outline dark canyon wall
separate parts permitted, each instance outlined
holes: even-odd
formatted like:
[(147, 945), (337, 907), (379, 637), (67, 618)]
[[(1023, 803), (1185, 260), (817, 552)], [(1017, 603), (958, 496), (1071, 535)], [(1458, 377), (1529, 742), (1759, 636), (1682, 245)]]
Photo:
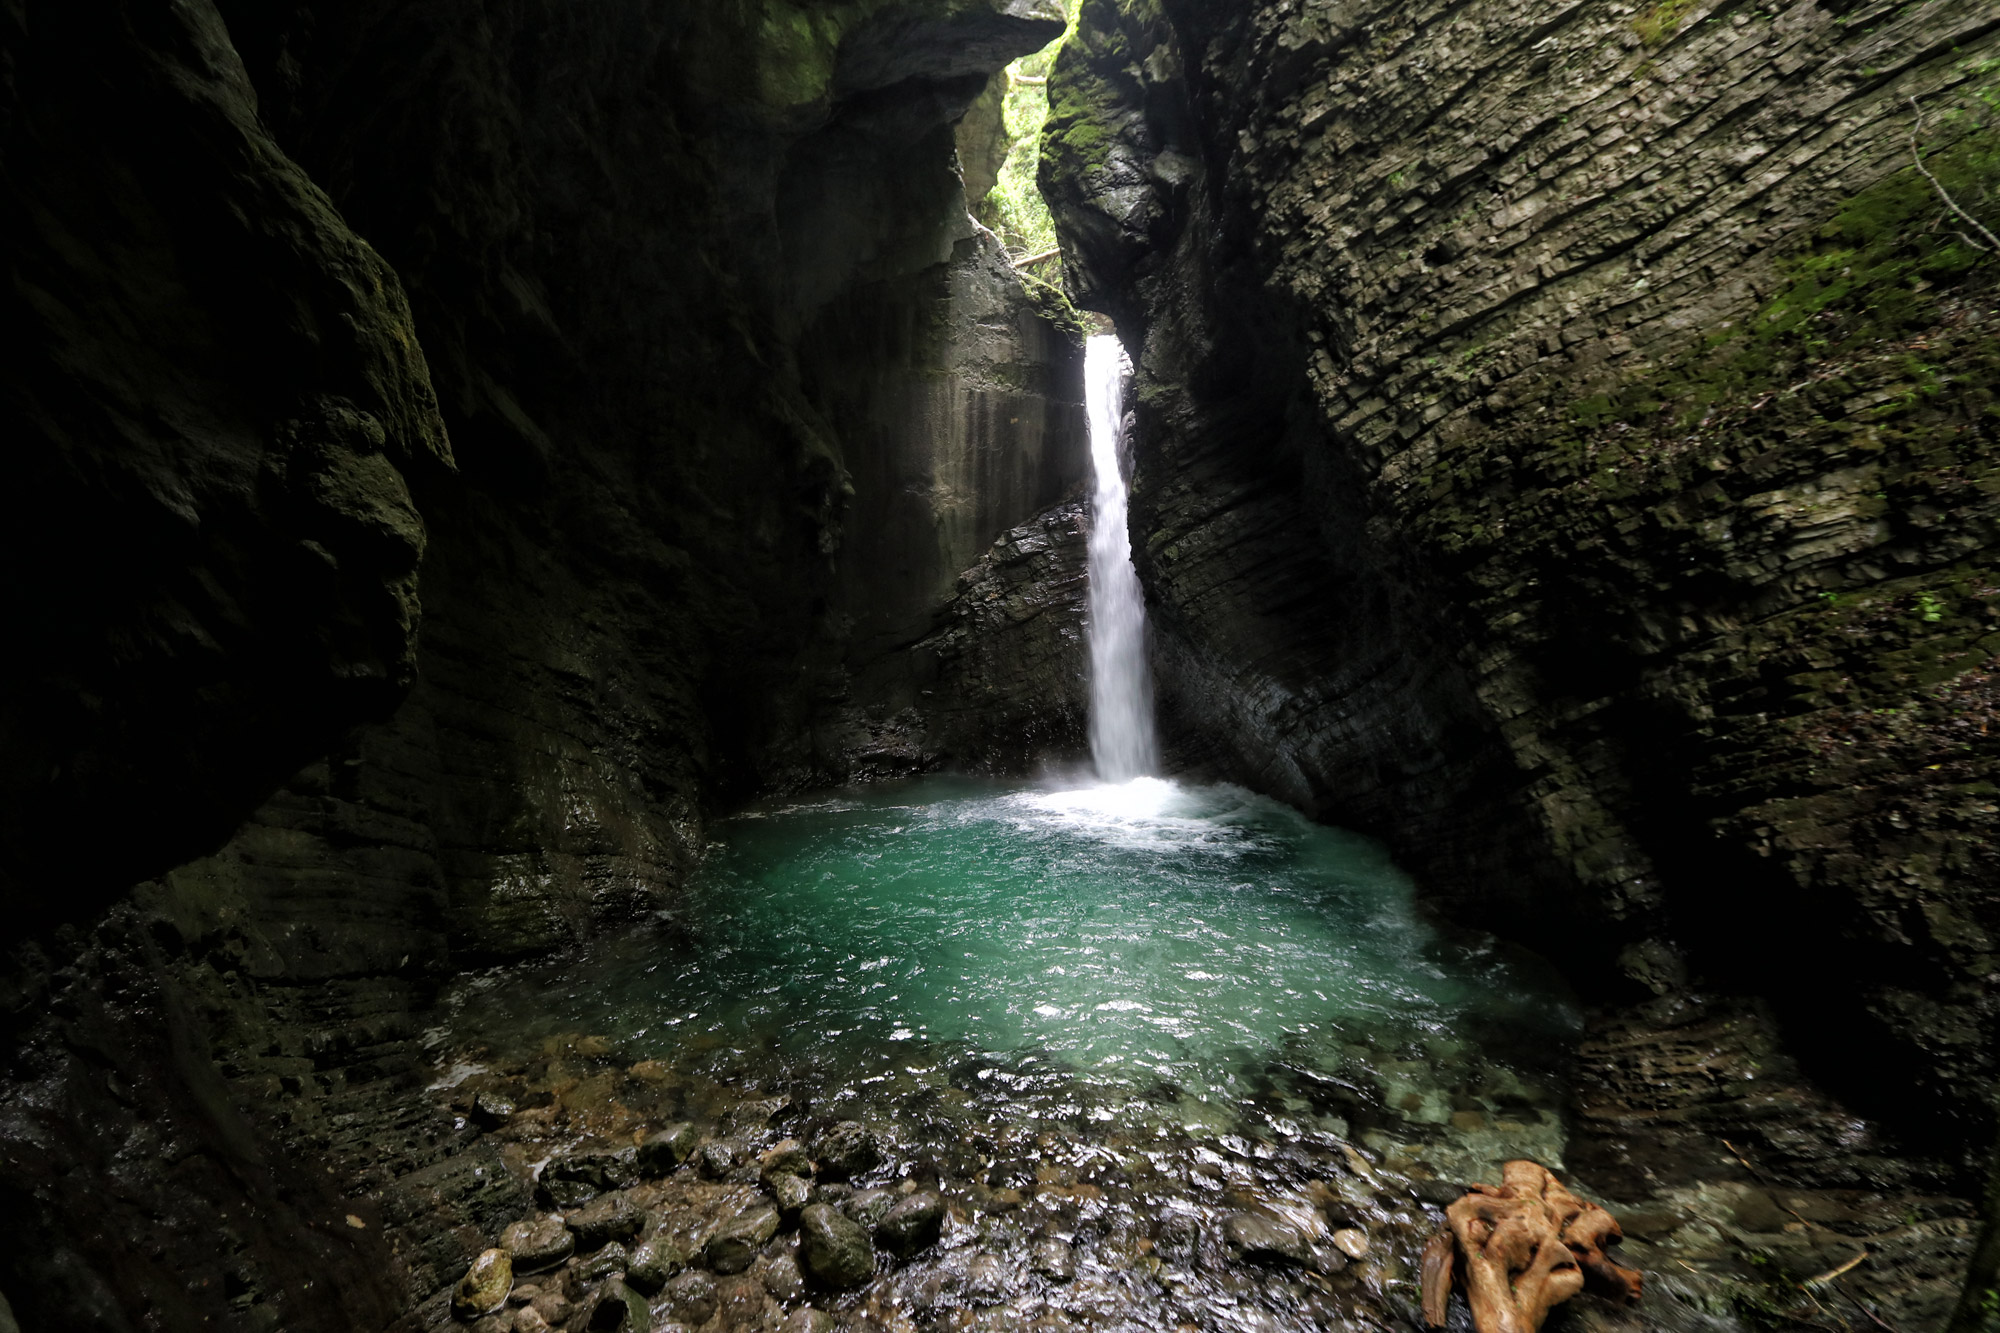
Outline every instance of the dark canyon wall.
[(1943, 180), (1992, 224), (1999, 151), (1991, 102), (2000, 15), (1975, 4), (1404, 5), (1093, 0), (1055, 72), (1043, 164), (1079, 303), (1111, 313), (1140, 367), (1134, 526), (1155, 617), (1166, 721), (1182, 757), (1392, 838), (1449, 914), (1540, 943), (1602, 995), (1677, 991), (1691, 972), (1776, 1000), (1791, 1038), (1860, 1104), (1930, 1128), (1947, 1152), (1983, 1147), (2000, 986), (1995, 717), (1996, 269), (1910, 164), (1913, 135)]
[(706, 813), (753, 790), (950, 763), (1008, 767), (1075, 740), (1080, 713), (1076, 589), (1007, 604), (1008, 571), (1075, 549), (1074, 491), (1086, 469), (1076, 329), (1029, 298), (965, 211), (951, 127), (998, 67), (1061, 31), (1060, 7), (1041, 3), (424, 4), (7, 5), (0, 125), (10, 325), (29, 335), (0, 385), (14, 474), (0, 886), (13, 925), (0, 999), (7, 1053), (0, 1105), (0, 1287), (26, 1328), (386, 1327), (440, 1288), (521, 1201), (489, 1150), (420, 1097), (429, 1006), (450, 968), (562, 946), (673, 893), (700, 850)]

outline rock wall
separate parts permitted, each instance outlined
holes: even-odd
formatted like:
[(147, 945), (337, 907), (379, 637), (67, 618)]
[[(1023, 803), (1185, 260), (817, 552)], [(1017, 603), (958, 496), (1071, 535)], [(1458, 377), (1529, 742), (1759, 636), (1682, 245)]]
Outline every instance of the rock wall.
[(1057, 65), (1043, 159), (1079, 303), (1113, 314), (1141, 370), (1133, 523), (1158, 630), (1164, 706), (1181, 755), (1393, 839), (1444, 911), (1538, 943), (1606, 998), (1710, 982), (1768, 996), (1813, 1069), (1861, 1105), (1928, 1129), (1942, 1153), (1984, 1146), (1996, 1006), (1994, 745), (1988, 736), (1995, 618), (1993, 266), (1960, 241), (1929, 184), (1908, 169), (1916, 97), (1931, 164), (1991, 218), (1994, 129), (1980, 103), (2000, 21), (1979, 5), (1563, 4), (1524, 17), (1517, 6), (1095, 2)]
[[(1061, 30), (1060, 7), (1032, 2), (663, 7), (438, 1), (336, 7), (183, 4), (169, 17), (112, 1), (8, 7), (4, 111), (9, 313), (36, 341), (0, 384), (26, 471), (9, 606), (26, 653), (8, 666), (4, 902), (22, 926), (0, 971), (0, 1289), (28, 1328), (389, 1327), (442, 1285), (521, 1202), (485, 1150), (422, 1096), (430, 1006), (453, 968), (563, 946), (674, 893), (702, 844), (703, 812), (755, 789), (879, 769), (841, 719), (959, 688), (915, 642), (954, 623), (955, 579), (999, 536), (1064, 498), (1086, 460), (1072, 332), (1024, 295), (965, 214), (951, 125), (998, 67)], [(915, 761), (1026, 762), (1018, 736), (919, 742)]]

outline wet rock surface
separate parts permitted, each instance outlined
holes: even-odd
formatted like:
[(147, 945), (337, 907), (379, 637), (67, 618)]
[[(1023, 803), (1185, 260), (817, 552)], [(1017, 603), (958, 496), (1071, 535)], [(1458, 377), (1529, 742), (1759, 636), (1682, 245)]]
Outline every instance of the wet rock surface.
[[(1605, 1005), (1586, 1051), (1586, 1090), (1571, 1147), (1588, 1184), (1634, 1206), (1713, 1173), (1746, 1186), (1859, 1192), (1953, 1219), (1913, 1247), (1812, 1286), (1722, 1286), (1785, 1266), (1759, 1232), (1691, 1223), (1661, 1290), (1685, 1309), (1858, 1324), (1940, 1321), (1991, 1129), (1996, 855), (1992, 731), (1994, 290), (1990, 265), (1939, 260), (1956, 243), (1924, 221), (1936, 199), (1907, 165), (1914, 98), (1937, 110), (1966, 101), (1996, 35), (1983, 11), (1573, 7), (1531, 26), (1505, 7), (1166, 3), (1094, 4), (1055, 67), (1042, 164), (1079, 302), (1113, 315), (1138, 367), (1133, 509), (1168, 738), (1181, 758), (1390, 839), (1444, 910), (1576, 961), (1571, 975)], [(1876, 263), (1925, 267), (1927, 287), (1903, 308), (1899, 278), (1859, 284), (1806, 312), (1821, 264), (1855, 277)], [(1778, 1234), (1837, 1268), (1838, 1243), (1796, 1216)], [(1949, 48), (1948, 60), (1880, 63), (1862, 52)], [(1937, 132), (1924, 148), (1968, 162), (1985, 150)], [(1444, 1103), (1426, 1113), (1472, 1128), (1494, 1113)], [(1920, 346), (1947, 380), (1932, 394), (1906, 357)]]
[[(1776, 1318), (1857, 1330), (1879, 1318), (1905, 1331), (1940, 1327), (1976, 1229), (1966, 1202), (1938, 1188), (1944, 1167), (1880, 1152), (1870, 1129), (1798, 1079), (1756, 1012), (1722, 1003), (1592, 1020), (1569, 1094), (1555, 1094), (1446, 1040), (1426, 1050), (1358, 1048), (1337, 1082), (1273, 1067), (1204, 1125), (1172, 1101), (1100, 1100), (1080, 1085), (1022, 1083), (1020, 1093), (913, 1058), (893, 1087), (851, 1088), (735, 1052), (624, 1066), (613, 1043), (571, 1036), (522, 1064), (488, 1055), (451, 1100), (469, 1105), (486, 1081), (554, 1091), (547, 1114), (524, 1113), (492, 1134), (513, 1172), (599, 1148), (606, 1133), (644, 1141), (653, 1123), (684, 1122), (702, 1143), (731, 1142), (734, 1159), (799, 1168), (705, 1175), (700, 1153), (625, 1190), (645, 1221), (629, 1250), (614, 1242), (529, 1280), (543, 1286), (514, 1309), (615, 1321), (645, 1305), (658, 1325), (721, 1329), (944, 1328), (1350, 1328), (1356, 1320), (1414, 1327), (1420, 1254), (1468, 1183), (1498, 1183), (1500, 1163), (1525, 1147), (1617, 1217), (1626, 1236), (1616, 1259), (1644, 1273), (1647, 1295), (1630, 1310), (1585, 1293), (1563, 1308), (1562, 1325), (1599, 1331), (1755, 1329)], [(805, 1182), (815, 1200), (795, 1215), (781, 1213), (774, 1190)], [(834, 1182), (826, 1148), (867, 1141), (873, 1152), (844, 1161)], [(1674, 1073), (1674, 1061), (1701, 1065), (1715, 1077), (1704, 1093)], [(771, 1077), (784, 1079), (785, 1115), (770, 1122)], [(464, 1327), (433, 1300), (430, 1327)]]
[[(1138, 366), (1133, 512), (1169, 738), (1183, 758), (1392, 840), (1448, 911), (1575, 959), (1599, 994), (1663, 993), (1695, 976), (1778, 1003), (1794, 1040), (1845, 1098), (1926, 1138), (1984, 1151), (1996, 1016), (1994, 746), (1972, 738), (1989, 720), (1994, 622), (1991, 266), (1940, 258), (1957, 242), (1925, 221), (1936, 201), (1908, 165), (1912, 97), (1938, 110), (1967, 101), (1996, 37), (1987, 14), (1965, 9), (1755, 12), (1582, 4), (1533, 27), (1504, 5), (1094, 4), (1055, 67), (1042, 163), (1078, 301), (1113, 314)], [(1874, 264), (1940, 265), (1913, 306), (1868, 282), (1812, 305), (1817, 263)], [(1925, 148), (1969, 162), (1982, 151), (1935, 127)], [(1905, 358), (1919, 346), (1948, 379), (1932, 394)], [(1877, 61), (1871, 52), (1949, 50), (1937, 63)], [(1858, 980), (1829, 997), (1827, 969)]]

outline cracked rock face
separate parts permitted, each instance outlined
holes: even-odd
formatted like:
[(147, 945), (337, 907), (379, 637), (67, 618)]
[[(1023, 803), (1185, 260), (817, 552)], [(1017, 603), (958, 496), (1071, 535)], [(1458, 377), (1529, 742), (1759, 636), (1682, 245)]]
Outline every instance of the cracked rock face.
[[(1912, 97), (1939, 111), (1965, 96), (1996, 39), (1990, 15), (1972, 10), (1571, 6), (1532, 26), (1506, 7), (1140, 2), (1092, 4), (1054, 71), (1043, 167), (1080, 302), (1114, 315), (1139, 369), (1133, 520), (1153, 612), (1165, 723), (1182, 757), (1393, 839), (1445, 908), (1569, 958), (1598, 993), (1676, 990), (1692, 974), (1772, 998), (1798, 1047), (1846, 1095), (1958, 1154), (1985, 1144), (1980, 1090), (1993, 1074), (1996, 811), (1988, 721), (1995, 622), (1992, 288), (1982, 268), (1952, 261), (1934, 200), (1907, 170)], [(1828, 299), (1814, 274), (1839, 253), (1931, 275)], [(1970, 159), (1931, 118), (1927, 149), (1943, 163)]]

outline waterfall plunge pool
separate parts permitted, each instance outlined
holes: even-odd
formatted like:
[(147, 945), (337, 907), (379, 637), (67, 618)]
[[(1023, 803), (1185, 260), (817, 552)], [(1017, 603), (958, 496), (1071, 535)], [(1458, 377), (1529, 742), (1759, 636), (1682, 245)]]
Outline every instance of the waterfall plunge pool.
[(1412, 886), (1377, 844), (1231, 786), (1184, 786), (1153, 778), (1067, 790), (964, 778), (920, 778), (757, 807), (729, 820), (678, 909), (552, 964), (498, 970), (469, 979), (456, 994), (450, 1045), (474, 1066), (564, 1068), (578, 1044), (662, 1073), (663, 1116), (691, 1116), (731, 1095), (781, 1092), (829, 1117), (864, 1120), (913, 1145), (937, 1134), (936, 1116), (1057, 1131), (1328, 1137), (1474, 1179), (1513, 1154), (1559, 1163), (1563, 1134), (1546, 1053), (1571, 1045), (1579, 1016), (1558, 983), (1537, 961), (1482, 938), (1441, 934), (1416, 910)]

